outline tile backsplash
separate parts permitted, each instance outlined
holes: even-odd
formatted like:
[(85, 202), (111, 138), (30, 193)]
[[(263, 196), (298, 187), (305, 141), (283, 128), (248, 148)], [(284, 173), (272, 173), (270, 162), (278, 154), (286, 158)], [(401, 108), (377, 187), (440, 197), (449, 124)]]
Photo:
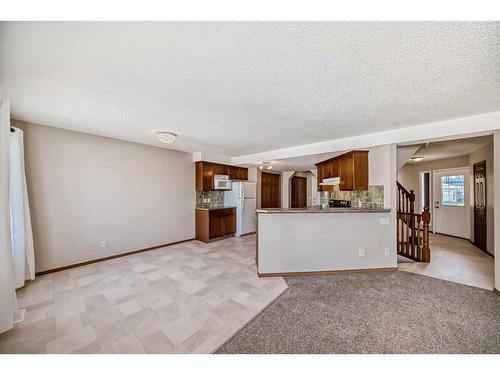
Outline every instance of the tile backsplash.
[(384, 207), (384, 185), (368, 186), (368, 190), (348, 191), (340, 191), (338, 186), (333, 186), (333, 192), (320, 192), (320, 205), (327, 204), (329, 199), (338, 199), (351, 201), (352, 207), (380, 208)]
[(199, 206), (206, 206), (215, 207), (224, 205), (224, 191), (196, 191), (196, 204), (199, 208)]

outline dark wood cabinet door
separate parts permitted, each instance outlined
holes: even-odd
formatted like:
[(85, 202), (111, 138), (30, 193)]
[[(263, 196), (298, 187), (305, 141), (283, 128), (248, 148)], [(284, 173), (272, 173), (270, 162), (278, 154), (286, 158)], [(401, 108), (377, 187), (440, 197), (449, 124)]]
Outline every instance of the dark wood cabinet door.
[(298, 176), (293, 176), (291, 180), (291, 208), (302, 208), (307, 207), (307, 178)]
[(341, 190), (353, 190), (353, 158), (352, 154), (339, 160), (340, 167), (339, 172), (340, 181), (339, 188)]
[(248, 169), (246, 168), (239, 167), (238, 170), (238, 179), (241, 180), (248, 180)]
[(229, 176), (230, 180), (238, 180), (239, 178), (239, 169), (238, 167), (230, 166), (229, 169)]
[(261, 177), (261, 208), (281, 208), (281, 175), (266, 172), (262, 172)]
[(332, 177), (331, 168), (331, 163), (329, 162), (325, 162), (323, 166), (323, 178), (330, 178)]
[(352, 164), (353, 172), (353, 190), (368, 190), (369, 182), (369, 168), (368, 151), (354, 151), (352, 154), (353, 160)]
[(214, 189), (214, 175), (218, 174), (221, 175), (228, 175), (230, 180), (248, 180), (248, 169), (240, 167), (233, 166), (203, 161), (198, 161), (195, 166), (196, 180), (196, 191), (209, 191)]
[(339, 189), (344, 191), (357, 190), (368, 190), (368, 180), (369, 176), (368, 169), (368, 151), (356, 150), (316, 164), (317, 168), (318, 191), (333, 191), (333, 186), (324, 186), (318, 185), (326, 178), (334, 178), (339, 177), (340, 179)]
[(213, 190), (214, 188), (214, 165), (210, 163), (203, 163), (203, 191)]
[(214, 174), (223, 175), (228, 175), (229, 173), (229, 166), (221, 164), (213, 164), (213, 166)]
[(224, 236), (224, 230), (225, 232), (224, 223), (224, 216), (221, 210), (212, 210), (214, 211), (210, 211), (209, 218), (209, 236), (211, 239), (214, 238)]
[(236, 209), (225, 209), (224, 212), (224, 235), (228, 235), (236, 233)]
[(487, 206), (486, 197), (486, 161), (480, 161), (482, 162), (475, 163), (473, 167), (474, 181), (474, 244), (483, 251), (487, 251), (487, 233), (486, 210)]
[(339, 168), (340, 170), (339, 163), (340, 165), (339, 160), (334, 160), (330, 161), (330, 168), (331, 176), (332, 178), (339, 177)]

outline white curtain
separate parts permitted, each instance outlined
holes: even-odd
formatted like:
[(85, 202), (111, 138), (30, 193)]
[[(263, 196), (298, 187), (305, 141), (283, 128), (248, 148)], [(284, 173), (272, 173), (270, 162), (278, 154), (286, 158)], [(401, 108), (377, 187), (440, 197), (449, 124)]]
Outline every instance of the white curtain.
[(11, 242), (13, 257), (15, 285), (16, 289), (24, 286), (26, 280), (33, 280), (35, 275), (34, 248), (28, 198), (25, 171), (23, 140), (23, 130), (16, 128), (12, 128), (10, 135), (10, 204), (11, 226)]
[(2, 100), (0, 96), (0, 332), (6, 331), (12, 328), (15, 320), (18, 313), (13, 272), (13, 264), (11, 244), (10, 203), (10, 132), (10, 104), (8, 100)]

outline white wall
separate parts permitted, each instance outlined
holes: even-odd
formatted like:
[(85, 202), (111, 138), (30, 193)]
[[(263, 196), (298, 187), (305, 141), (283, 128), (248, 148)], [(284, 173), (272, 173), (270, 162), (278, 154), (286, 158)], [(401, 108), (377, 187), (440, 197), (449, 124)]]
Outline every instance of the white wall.
[(205, 161), (230, 165), (231, 163), (231, 158), (225, 155), (223, 155), (216, 153), (203, 152), (199, 151), (200, 152), (195, 152), (192, 154), (192, 158), (193, 162), (201, 161)]
[(494, 248), (495, 260), (494, 258), (495, 266), (495, 289), (500, 292), (500, 221), (500, 153), (500, 130), (496, 130), (494, 133), (494, 185), (496, 188), (494, 191)]
[(470, 190), (471, 194), (470, 201), (470, 226), (471, 240), (474, 240), (474, 180), (473, 167), (475, 163), (485, 160), (486, 162), (486, 195), (487, 210), (486, 214), (487, 224), (487, 252), (494, 255), (494, 173), (493, 175), (494, 167), (493, 143), (491, 143), (474, 152), (469, 155), (470, 171)]
[[(356, 213), (260, 213), (258, 221), (258, 268), (260, 273), (312, 272), (321, 271), (385, 268), (397, 268), (396, 242), (393, 236), (395, 225), (393, 221), (391, 212), (371, 213)], [(365, 249), (365, 256), (359, 257), (359, 248)], [(363, 236), (359, 232), (359, 228), (363, 228)], [(385, 253), (385, 248), (389, 249), (389, 253)], [(383, 223), (382, 219), (389, 219)]]
[[(194, 238), (195, 174), (191, 154), (39, 125), (14, 122), (25, 131), (25, 151), (27, 180), (34, 234), (36, 265), (37, 272), (153, 246)], [(99, 247), (102, 240), (107, 240), (107, 247)]]

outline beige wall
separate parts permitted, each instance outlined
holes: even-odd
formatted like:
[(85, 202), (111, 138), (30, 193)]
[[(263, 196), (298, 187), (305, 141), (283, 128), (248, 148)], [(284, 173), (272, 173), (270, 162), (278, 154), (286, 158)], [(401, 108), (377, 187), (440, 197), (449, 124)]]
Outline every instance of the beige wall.
[(486, 162), (486, 189), (487, 197), (486, 195), (487, 211), (486, 215), (487, 223), (487, 250), (490, 254), (494, 254), (494, 177), (493, 173), (494, 169), (493, 143), (492, 143), (474, 152), (469, 155), (471, 183), (471, 200), (470, 198), (471, 205), (470, 209), (471, 215), (471, 240), (474, 241), (474, 221), (473, 223), (474, 214), (473, 210), (474, 204), (474, 184), (473, 165), (478, 162), (485, 160)]
[[(27, 180), (34, 234), (37, 272), (139, 249), (187, 239), (194, 237), (194, 210), (195, 202), (194, 179), (194, 167), (191, 154), (44, 126), (16, 122), (12, 123), (25, 131), (25, 152)], [(107, 241), (107, 247), (100, 247), (100, 241)]]
[(408, 190), (414, 190), (416, 201), (415, 210), (420, 209), (420, 195), (419, 178), (420, 172), (463, 167), (469, 167), (469, 156), (467, 155), (420, 163), (412, 164), (407, 164), (399, 169), (397, 180)]

